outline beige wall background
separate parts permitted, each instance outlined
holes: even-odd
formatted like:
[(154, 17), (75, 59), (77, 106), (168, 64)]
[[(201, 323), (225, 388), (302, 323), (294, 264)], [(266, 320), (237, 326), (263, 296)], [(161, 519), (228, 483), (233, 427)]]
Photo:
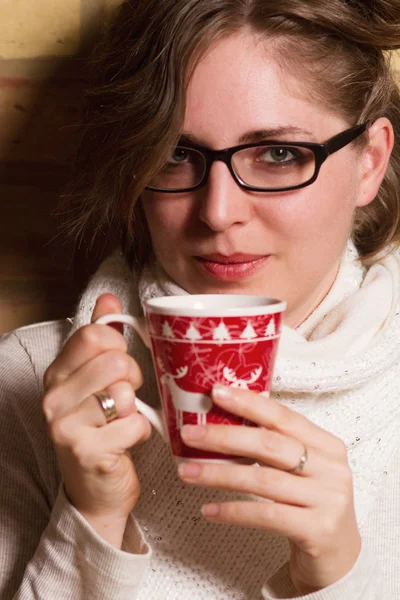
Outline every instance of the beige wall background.
[[(62, 185), (68, 180), (70, 164), (74, 157), (76, 142), (75, 125), (79, 119), (84, 83), (82, 72), (82, 59), (101, 23), (121, 0), (0, 0), (0, 200), (1, 204), (0, 237), (0, 333), (34, 322), (72, 315), (75, 301), (86, 274), (72, 259), (71, 248), (63, 245), (57, 234), (56, 221), (53, 214)], [(400, 74), (400, 53), (396, 59), (396, 67)], [(81, 251), (80, 264), (86, 258)]]
[(67, 247), (57, 235), (57, 222), (53, 214), (61, 190), (68, 177), (76, 146), (76, 134), (74, 126), (79, 119), (84, 83), (82, 72), (83, 58), (102, 20), (106, 19), (119, 0), (0, 0), (0, 200), (1, 204), (0, 237), (0, 333), (33, 322), (63, 317), (71, 314), (84, 276), (78, 264), (73, 264), (71, 247)]

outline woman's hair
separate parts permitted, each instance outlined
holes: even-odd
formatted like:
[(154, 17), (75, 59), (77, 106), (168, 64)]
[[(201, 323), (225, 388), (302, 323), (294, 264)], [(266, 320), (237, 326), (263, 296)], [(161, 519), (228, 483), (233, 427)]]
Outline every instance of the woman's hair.
[(353, 230), (353, 239), (362, 257), (372, 257), (389, 244), (400, 243), (400, 94), (391, 70), (388, 50), (400, 48), (400, 9), (398, 0), (328, 0), (199, 0), (127, 0), (120, 7), (113, 22), (95, 49), (89, 65), (92, 75), (92, 84), (86, 95), (87, 106), (75, 178), (66, 196), (65, 213), (69, 230), (78, 238), (103, 234), (115, 244), (121, 244), (126, 255), (139, 267), (144, 265), (151, 254), (151, 243), (140, 201), (141, 195), (154, 174), (162, 167), (171, 149), (178, 140), (184, 117), (186, 88), (194, 67), (206, 49), (218, 40), (245, 28), (265, 37), (282, 68), (302, 76), (306, 88), (318, 102), (342, 116), (351, 125), (385, 116), (391, 121), (395, 132), (395, 145), (386, 175), (376, 199), (367, 206), (357, 209)]

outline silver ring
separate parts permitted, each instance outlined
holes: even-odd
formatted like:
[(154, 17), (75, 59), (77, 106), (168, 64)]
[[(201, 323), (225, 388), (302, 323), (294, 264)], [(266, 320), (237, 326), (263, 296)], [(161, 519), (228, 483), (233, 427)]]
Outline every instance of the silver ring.
[(94, 394), (98, 401), (103, 411), (105, 419), (107, 424), (118, 418), (118, 413), (116, 407), (115, 401), (110, 397), (106, 391), (102, 390)]
[(295, 468), (289, 471), (291, 474), (295, 474), (296, 475), (303, 471), (304, 467), (308, 460), (308, 452), (306, 446), (304, 446), (304, 451), (300, 458), (299, 462)]

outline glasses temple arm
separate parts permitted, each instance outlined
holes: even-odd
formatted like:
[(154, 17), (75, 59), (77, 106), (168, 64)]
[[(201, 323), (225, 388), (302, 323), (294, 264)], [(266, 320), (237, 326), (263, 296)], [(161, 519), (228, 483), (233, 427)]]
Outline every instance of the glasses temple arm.
[(334, 153), (353, 141), (367, 130), (372, 123), (372, 121), (367, 121), (335, 136), (324, 145), (327, 155)]

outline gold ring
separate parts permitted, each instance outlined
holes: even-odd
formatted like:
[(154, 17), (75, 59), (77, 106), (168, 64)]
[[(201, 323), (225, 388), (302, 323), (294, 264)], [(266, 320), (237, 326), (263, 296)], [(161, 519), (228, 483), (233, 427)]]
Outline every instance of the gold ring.
[(105, 419), (107, 424), (118, 418), (118, 413), (116, 407), (115, 401), (109, 396), (107, 392), (103, 390), (96, 393), (94, 395), (97, 399), (103, 411)]

